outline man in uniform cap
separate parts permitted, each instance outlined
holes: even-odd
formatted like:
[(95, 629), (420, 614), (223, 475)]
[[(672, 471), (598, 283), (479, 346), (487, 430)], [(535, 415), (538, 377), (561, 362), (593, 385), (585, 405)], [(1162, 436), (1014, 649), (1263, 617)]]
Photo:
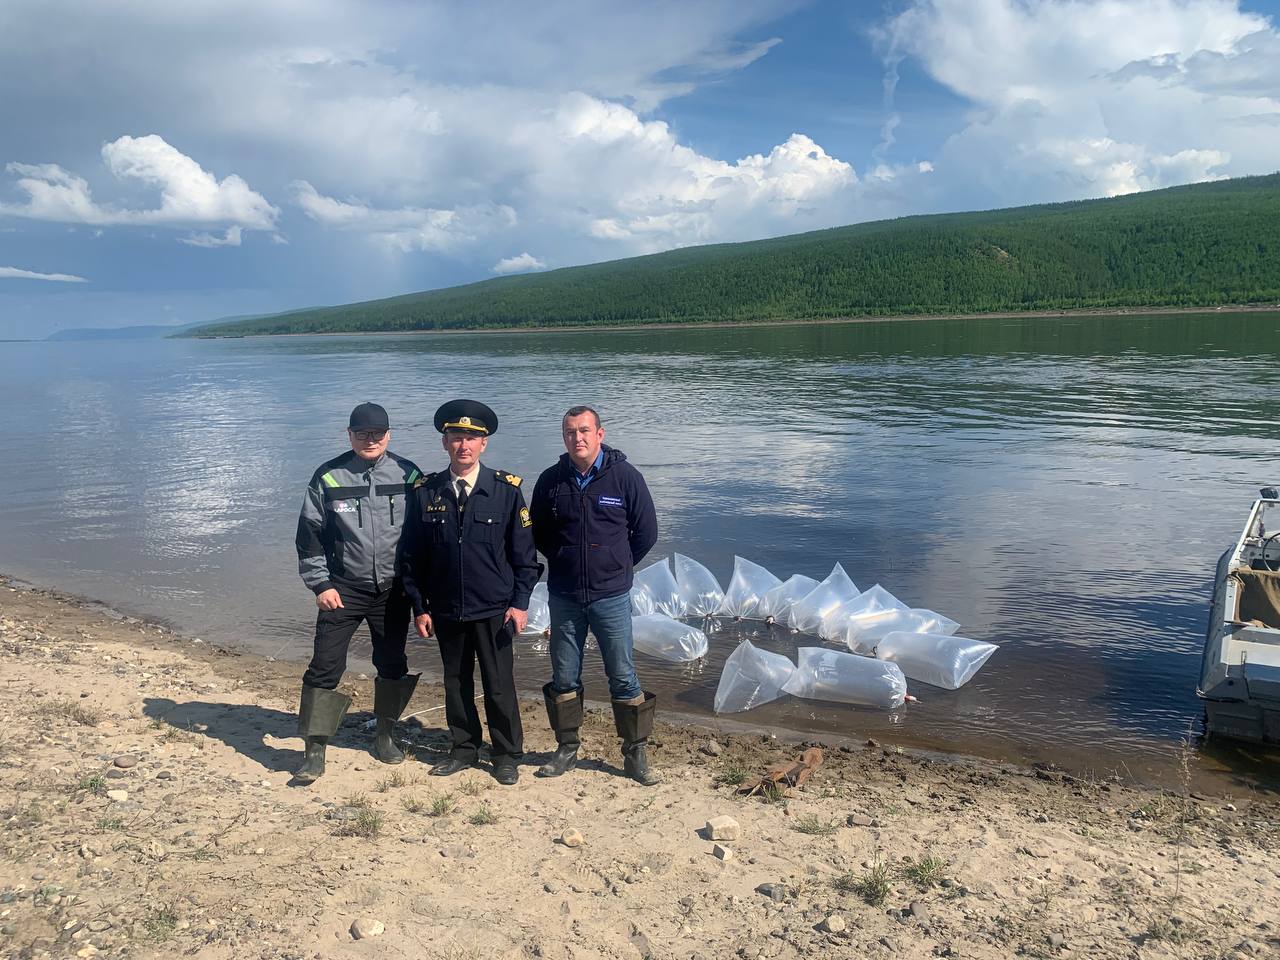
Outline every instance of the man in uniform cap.
[(433, 775), (448, 776), (477, 763), (482, 737), (479, 715), (475, 705), (473, 672), (475, 661), (479, 660), (495, 780), (507, 786), (517, 782), (523, 735), (514, 680), (512, 640), (526, 625), (530, 594), (541, 573), (518, 476), (483, 466), (479, 460), (498, 424), (498, 417), (483, 403), (460, 399), (442, 405), (433, 418), (450, 461), (449, 468), (426, 477), (414, 487), (401, 550), (400, 573), (412, 604), (418, 633), (425, 638), (436, 632), (442, 656), (446, 717), (453, 743), (449, 757), (431, 769)]
[(318, 467), (308, 485), (297, 527), (296, 541), (300, 576), (314, 594), (318, 611), (312, 660), (303, 678), (298, 729), (305, 742), (305, 760), (294, 776), (300, 783), (310, 783), (324, 773), (326, 744), (338, 729), (351, 699), (335, 690), (345, 669), (349, 642), (362, 621), (369, 624), (376, 670), (374, 711), (378, 722), (373, 754), (384, 763), (401, 763), (405, 756), (391, 738), (393, 727), (411, 697), (419, 676), (409, 676), (405, 651), (410, 605), (396, 574), (397, 551), (410, 490), (421, 475), (414, 463), (389, 451), (390, 425), (386, 409), (368, 401), (352, 409), (347, 433), (351, 449)]

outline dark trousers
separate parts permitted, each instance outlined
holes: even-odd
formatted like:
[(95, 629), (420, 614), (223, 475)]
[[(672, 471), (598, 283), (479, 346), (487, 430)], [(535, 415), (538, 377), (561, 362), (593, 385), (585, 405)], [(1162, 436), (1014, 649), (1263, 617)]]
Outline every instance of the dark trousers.
[(490, 735), (493, 756), (507, 755), (519, 757), (523, 750), (523, 732), (515, 686), (511, 625), (503, 623), (504, 616), (500, 614), (481, 620), (463, 622), (443, 620), (433, 621), (442, 656), (446, 719), (452, 739), (451, 756), (467, 762), (476, 761), (482, 737), (479, 715), (476, 707), (473, 674), (475, 660), (479, 661), (484, 697), (485, 714)]
[(400, 679), (407, 674), (408, 668), (405, 650), (411, 610), (409, 600), (400, 585), (378, 593), (345, 584), (337, 587), (344, 607), (318, 613), (312, 658), (303, 678), (304, 685), (328, 689), (336, 688), (346, 667), (349, 644), (361, 621), (367, 622), (372, 641), (373, 652), (372, 659), (379, 678)]

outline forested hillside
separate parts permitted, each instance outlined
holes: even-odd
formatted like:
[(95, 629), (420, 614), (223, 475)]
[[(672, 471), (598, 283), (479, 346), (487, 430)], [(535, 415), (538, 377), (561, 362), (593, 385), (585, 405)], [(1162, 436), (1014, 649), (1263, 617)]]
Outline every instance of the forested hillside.
[(305, 310), (202, 328), (189, 336), (228, 335), (750, 320), (1134, 306), (1211, 305), (1280, 300), (1280, 174), (1152, 191), (1110, 199), (875, 222), (761, 241), (686, 248), (655, 255), (487, 281), (382, 300)]

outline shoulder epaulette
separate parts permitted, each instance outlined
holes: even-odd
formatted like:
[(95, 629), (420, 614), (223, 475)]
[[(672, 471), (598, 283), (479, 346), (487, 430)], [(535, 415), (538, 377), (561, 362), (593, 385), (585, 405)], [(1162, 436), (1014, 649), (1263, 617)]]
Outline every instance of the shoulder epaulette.
[(518, 488), (522, 482), (522, 478), (513, 474), (500, 470), (495, 472), (497, 478)]

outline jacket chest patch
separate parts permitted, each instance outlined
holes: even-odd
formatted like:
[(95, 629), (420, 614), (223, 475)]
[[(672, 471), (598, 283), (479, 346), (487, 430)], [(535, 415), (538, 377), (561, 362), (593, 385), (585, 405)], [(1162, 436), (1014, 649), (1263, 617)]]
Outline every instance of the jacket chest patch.
[(624, 507), (623, 499), (619, 497), (600, 495), (598, 499), (598, 504), (602, 507)]

